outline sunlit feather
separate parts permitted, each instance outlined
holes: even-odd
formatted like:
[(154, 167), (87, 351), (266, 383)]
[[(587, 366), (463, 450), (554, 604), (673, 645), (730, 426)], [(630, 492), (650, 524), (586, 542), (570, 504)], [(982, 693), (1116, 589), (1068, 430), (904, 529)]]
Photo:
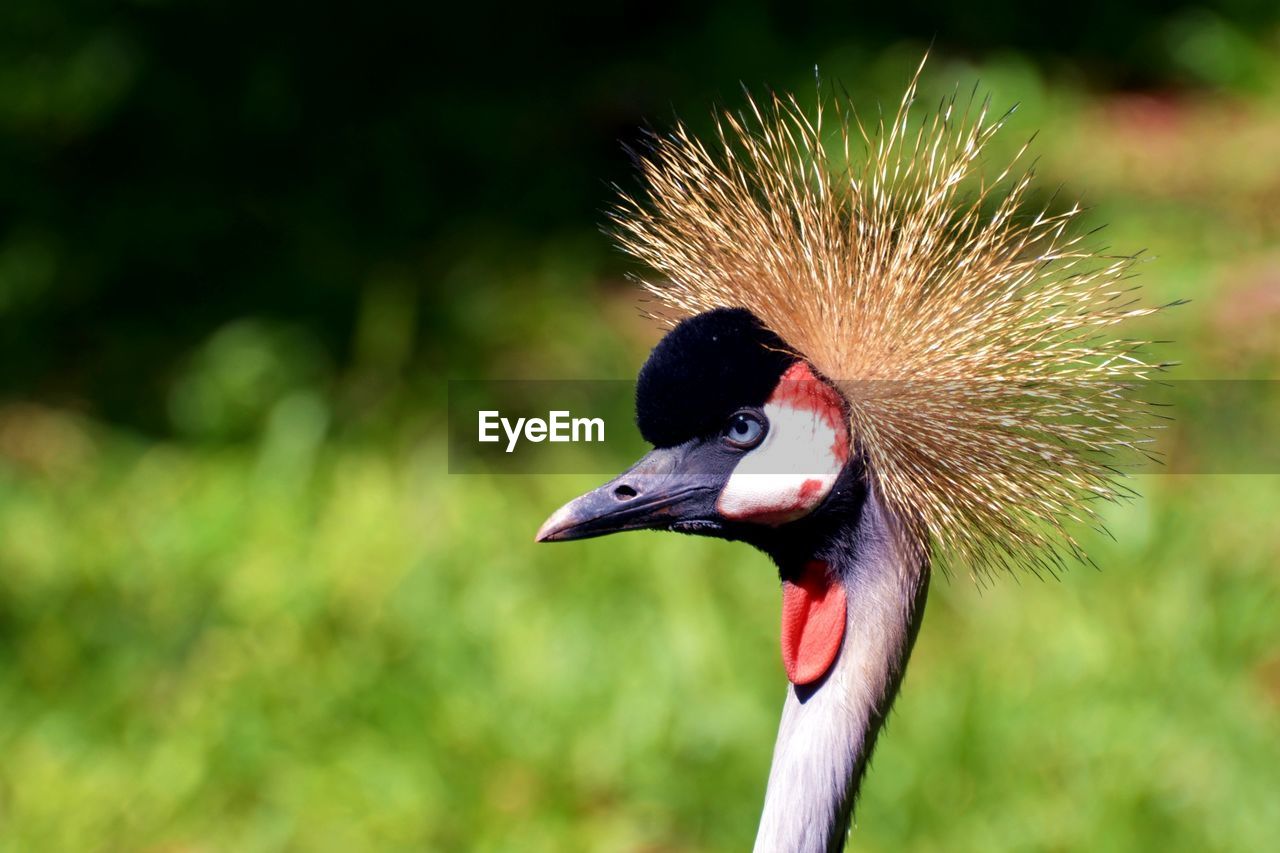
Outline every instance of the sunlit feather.
[(867, 461), (873, 485), (902, 521), (912, 545), (959, 562), (975, 573), (1016, 565), (1053, 569), (1065, 555), (1083, 557), (1072, 527), (1098, 524), (1096, 501), (1120, 498), (1118, 455), (1140, 449), (1150, 417), (1138, 385), (1160, 366), (1143, 358), (1142, 343), (1116, 336), (1112, 327), (1157, 310), (1139, 303), (1128, 280), (1135, 257), (1110, 255), (1089, 247), (1077, 228), (1081, 207), (1027, 212), (1024, 204), (1034, 176), (1022, 163), (1027, 147), (990, 179), (983, 174), (982, 150), (1003, 123), (983, 100), (961, 111), (954, 96), (920, 124), (911, 123), (919, 71), (891, 123), (864, 128), (843, 98), (807, 114), (791, 96), (748, 101), (743, 114), (722, 113), (714, 140), (704, 144), (679, 124), (639, 158), (644, 187), (637, 195), (623, 195), (613, 215), (620, 245), (661, 275), (643, 286), (680, 315), (721, 306), (746, 306), (840, 388), (850, 404), (852, 433)]

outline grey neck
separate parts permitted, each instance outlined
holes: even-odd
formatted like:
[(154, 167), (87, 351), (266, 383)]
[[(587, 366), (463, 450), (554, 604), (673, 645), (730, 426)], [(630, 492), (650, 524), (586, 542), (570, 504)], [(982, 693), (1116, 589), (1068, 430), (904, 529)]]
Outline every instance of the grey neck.
[(859, 518), (828, 553), (818, 554), (845, 583), (847, 594), (847, 625), (843, 645), (832, 668), (821, 681), (804, 687), (788, 686), (755, 847), (756, 853), (830, 853), (844, 848), (858, 788), (880, 728), (898, 690), (924, 609), (929, 573), (927, 559), (909, 557), (893, 534), (895, 522), (870, 490)]

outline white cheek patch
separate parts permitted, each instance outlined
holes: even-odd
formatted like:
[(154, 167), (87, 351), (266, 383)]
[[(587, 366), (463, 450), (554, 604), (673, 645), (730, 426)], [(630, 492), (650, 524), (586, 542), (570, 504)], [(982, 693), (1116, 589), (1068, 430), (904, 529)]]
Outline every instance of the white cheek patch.
[[(717, 501), (717, 511), (726, 518), (776, 526), (801, 518), (817, 507), (829, 494), (848, 458), (848, 441), (843, 412), (833, 389), (822, 383), (829, 394), (782, 392), (782, 383), (763, 409), (769, 423), (769, 431), (761, 445), (744, 456), (734, 470)], [(801, 362), (807, 377), (793, 376), (794, 369), (784, 376), (784, 383), (807, 382), (820, 383)]]

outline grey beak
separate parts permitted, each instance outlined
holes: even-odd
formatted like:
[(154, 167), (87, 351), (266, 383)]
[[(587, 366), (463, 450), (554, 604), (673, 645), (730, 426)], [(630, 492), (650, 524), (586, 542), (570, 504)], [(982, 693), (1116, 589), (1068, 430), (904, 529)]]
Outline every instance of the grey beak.
[(620, 476), (564, 505), (547, 519), (536, 534), (536, 542), (565, 541), (588, 538), (636, 529), (670, 529), (683, 525), (716, 521), (715, 502), (723, 485), (725, 475), (694, 463), (693, 442), (676, 447), (655, 449)]

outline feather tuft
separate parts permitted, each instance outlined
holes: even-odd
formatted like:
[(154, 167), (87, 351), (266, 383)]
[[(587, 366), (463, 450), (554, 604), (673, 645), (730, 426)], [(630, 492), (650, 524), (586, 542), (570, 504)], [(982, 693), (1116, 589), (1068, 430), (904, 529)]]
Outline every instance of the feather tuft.
[(1007, 166), (986, 175), (981, 152), (1010, 115), (993, 116), (990, 100), (948, 98), (923, 123), (911, 121), (922, 62), (891, 121), (865, 127), (842, 95), (807, 113), (792, 96), (748, 97), (745, 111), (720, 113), (713, 142), (701, 142), (679, 123), (638, 157), (642, 192), (623, 195), (610, 215), (619, 245), (661, 275), (641, 285), (679, 316), (727, 306), (747, 308), (842, 391), (850, 406), (851, 432), (867, 462), (871, 484), (903, 523), (907, 544), (949, 565), (964, 564), (979, 582), (993, 569), (1022, 565), (1054, 573), (1068, 557), (1087, 559), (1071, 529), (1079, 524), (1101, 527), (1097, 504), (1125, 498), (1124, 459), (1146, 451), (1154, 416), (1141, 398), (1141, 383), (1166, 366), (1147, 360), (1144, 343), (1115, 336), (1115, 327), (1158, 310), (1140, 303), (1129, 280), (1137, 258), (1088, 247), (1076, 226), (1083, 210), (1077, 203), (1059, 211), (1025, 209), (1035, 164), (1026, 165), (1029, 140)]

